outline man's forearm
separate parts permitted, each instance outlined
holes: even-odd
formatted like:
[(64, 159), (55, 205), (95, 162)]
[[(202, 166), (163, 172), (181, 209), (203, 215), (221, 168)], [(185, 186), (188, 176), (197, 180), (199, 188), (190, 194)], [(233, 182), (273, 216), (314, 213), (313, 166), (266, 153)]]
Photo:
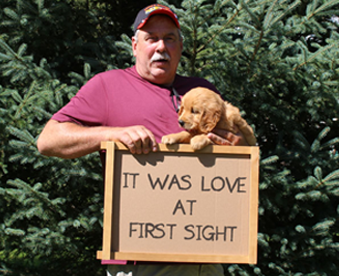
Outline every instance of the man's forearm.
[(51, 119), (44, 128), (37, 142), (37, 146), (40, 153), (47, 156), (54, 156), (68, 159), (80, 157), (93, 152), (100, 150), (101, 141), (119, 141), (126, 145), (132, 153), (140, 154), (142, 153), (146, 154), (157, 149), (157, 143), (152, 132), (142, 126), (118, 127), (86, 127), (69, 122), (65, 122), (61, 123)]
[(80, 157), (93, 152), (100, 150), (100, 142), (106, 140), (104, 127), (84, 127), (71, 122), (60, 123), (60, 122), (51, 119), (46, 125), (39, 137), (37, 144), (38, 150), (44, 155), (49, 156), (53, 156), (70, 159)]

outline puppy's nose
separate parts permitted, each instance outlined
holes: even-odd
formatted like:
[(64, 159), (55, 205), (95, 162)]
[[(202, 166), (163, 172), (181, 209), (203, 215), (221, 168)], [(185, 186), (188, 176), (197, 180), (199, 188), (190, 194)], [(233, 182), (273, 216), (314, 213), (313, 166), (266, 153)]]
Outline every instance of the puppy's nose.
[(183, 120), (179, 120), (178, 123), (179, 121), (180, 126), (182, 126), (183, 127), (185, 123)]

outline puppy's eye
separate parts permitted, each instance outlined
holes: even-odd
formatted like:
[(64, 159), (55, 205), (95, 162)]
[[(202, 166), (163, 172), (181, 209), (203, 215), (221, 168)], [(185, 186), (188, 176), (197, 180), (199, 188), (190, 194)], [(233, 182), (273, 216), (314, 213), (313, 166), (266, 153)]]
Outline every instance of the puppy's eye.
[(191, 111), (191, 113), (194, 114), (198, 114), (199, 112), (196, 108), (195, 110), (192, 106)]

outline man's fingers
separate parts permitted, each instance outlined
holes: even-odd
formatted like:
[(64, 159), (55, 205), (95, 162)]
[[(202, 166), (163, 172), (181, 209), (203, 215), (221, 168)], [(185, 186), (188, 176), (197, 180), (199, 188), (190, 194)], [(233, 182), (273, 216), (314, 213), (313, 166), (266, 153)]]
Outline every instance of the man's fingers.
[(211, 140), (214, 143), (218, 145), (229, 145), (244, 146), (248, 145), (243, 136), (239, 131), (237, 134), (235, 134), (229, 131), (221, 129), (216, 129), (212, 131), (214, 132), (213, 133), (209, 133), (208, 136)]
[(156, 151), (157, 149), (157, 144), (154, 136), (152, 132), (149, 131), (149, 130), (142, 126), (134, 126), (132, 127), (126, 128), (122, 130), (122, 134), (120, 138), (120, 141), (126, 145), (132, 153), (140, 154), (142, 153), (146, 154), (150, 152), (151, 151)]
[(213, 143), (217, 145), (232, 145), (231, 141), (230, 141), (227, 139), (217, 135), (213, 133), (209, 133), (208, 136)]

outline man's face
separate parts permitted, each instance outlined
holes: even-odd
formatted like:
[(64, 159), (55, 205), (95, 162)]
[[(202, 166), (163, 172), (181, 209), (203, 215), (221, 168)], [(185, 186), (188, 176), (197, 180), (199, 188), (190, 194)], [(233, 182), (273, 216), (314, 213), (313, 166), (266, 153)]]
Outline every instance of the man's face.
[(171, 85), (174, 80), (178, 64), (180, 59), (183, 46), (181, 38), (180, 38), (178, 29), (172, 20), (168, 16), (160, 15), (155, 15), (150, 18), (142, 29), (139, 30), (137, 40), (133, 36), (132, 41), (133, 53), (136, 58), (136, 69), (140, 76), (149, 81), (161, 85)]

